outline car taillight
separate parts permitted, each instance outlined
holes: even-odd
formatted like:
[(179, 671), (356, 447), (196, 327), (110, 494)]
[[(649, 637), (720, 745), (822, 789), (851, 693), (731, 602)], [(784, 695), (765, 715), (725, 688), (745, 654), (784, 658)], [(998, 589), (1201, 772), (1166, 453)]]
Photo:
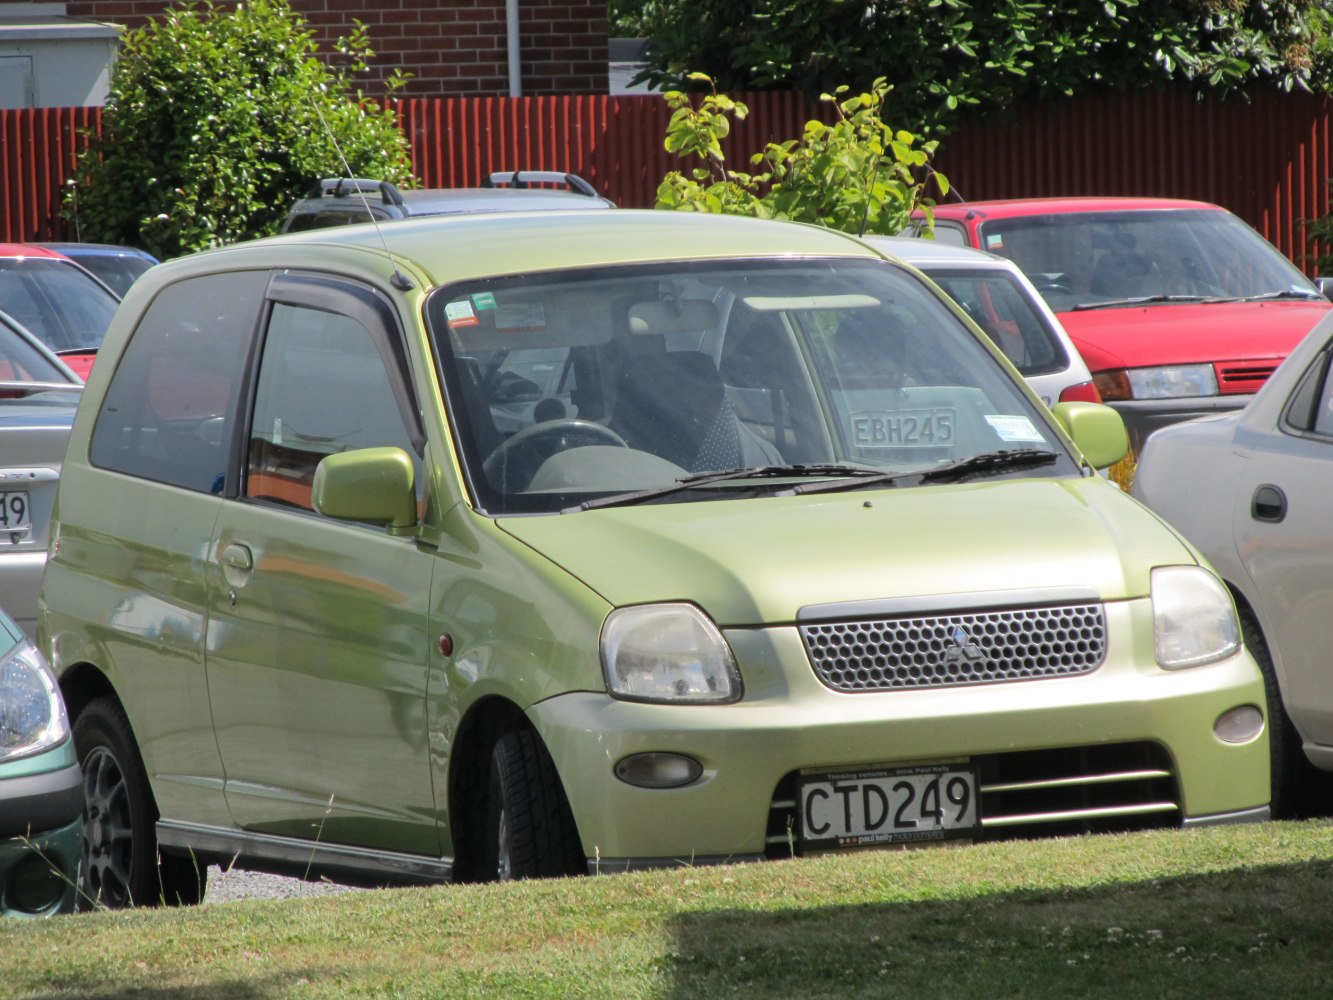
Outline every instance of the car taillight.
[(1101, 403), (1103, 398), (1095, 382), (1089, 381), (1066, 387), (1059, 396), (1058, 402), (1086, 402)]

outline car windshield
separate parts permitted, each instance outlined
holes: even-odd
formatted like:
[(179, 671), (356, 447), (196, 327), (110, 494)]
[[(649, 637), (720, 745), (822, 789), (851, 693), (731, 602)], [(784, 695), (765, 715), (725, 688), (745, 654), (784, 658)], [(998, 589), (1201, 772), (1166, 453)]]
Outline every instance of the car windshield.
[(1006, 271), (929, 266), (925, 272), (951, 296), (1001, 349), (1023, 376), (1036, 376), (1066, 370), (1070, 361), (1047, 317), (1013, 274)]
[(1214, 210), (1173, 209), (1062, 214), (986, 221), (979, 229), (980, 247), (1015, 261), (1057, 312), (1096, 307), (1144, 298), (1172, 301), (1225, 300), (1289, 293), (1316, 298), (1320, 293), (1298, 269), (1261, 236), (1229, 212)]
[(144, 258), (132, 255), (91, 254), (71, 254), (78, 262), (93, 273), (119, 295), (123, 296), (137, 279), (152, 266), (152, 262)]
[(82, 384), (70, 378), (67, 372), (50, 360), (49, 356), (36, 347), (0, 318), (0, 398), (10, 398), (30, 392), (29, 385), (36, 389), (67, 387), (79, 389)]
[(55, 352), (90, 351), (99, 347), (118, 304), (117, 298), (96, 280), (71, 261), (44, 257), (0, 257), (0, 309), (36, 336)]
[(1046, 475), (1077, 470), (1045, 416), (963, 324), (923, 283), (896, 265), (869, 260), (769, 260), (638, 265), (510, 277), (447, 286), (434, 292), (427, 309), (466, 472), (479, 507), (491, 513), (552, 513), (629, 492), (647, 491), (647, 503), (772, 493), (797, 480), (845, 478), (883, 481), (876, 473), (922, 473), (976, 458), (1022, 452), (1022, 460), (968, 464), (966, 475)]

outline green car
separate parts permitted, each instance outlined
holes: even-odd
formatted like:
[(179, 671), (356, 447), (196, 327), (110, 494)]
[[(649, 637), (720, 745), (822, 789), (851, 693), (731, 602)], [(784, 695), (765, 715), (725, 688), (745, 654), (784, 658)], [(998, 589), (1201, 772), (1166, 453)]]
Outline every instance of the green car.
[(55, 675), (40, 652), (6, 613), (0, 610), (0, 917), (42, 917), (74, 912), (82, 836), (83, 783), (67, 716)]
[(616, 211), (422, 219), (292, 234), (166, 262), (131, 287), (103, 345), (76, 417), (58, 496), (39, 616), (39, 639), (62, 681), (89, 787), (86, 811), (127, 836), (85, 842), (84, 887), (106, 906), (199, 900), (209, 861), (367, 884), (531, 877), (806, 855), (861, 847), (1263, 819), (1270, 814), (1263, 680), (1241, 644), (1231, 598), (1184, 540), (1097, 472), (1125, 454), (1124, 427), (1113, 410), (1080, 402), (1045, 409), (989, 340), (923, 275), (846, 235), (804, 226), (684, 213)]

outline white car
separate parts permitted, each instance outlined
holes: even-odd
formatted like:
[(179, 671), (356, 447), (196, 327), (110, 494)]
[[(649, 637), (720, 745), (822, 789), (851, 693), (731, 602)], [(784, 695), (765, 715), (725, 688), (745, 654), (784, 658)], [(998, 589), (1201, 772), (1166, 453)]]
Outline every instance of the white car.
[(1071, 401), (1102, 402), (1089, 370), (1055, 315), (1022, 271), (1011, 261), (995, 254), (918, 238), (867, 236), (863, 241), (921, 270), (952, 297), (979, 327), (997, 344), (1046, 404)]
[(1247, 645), (1264, 672), (1269, 694), (1274, 816), (1299, 816), (1328, 809), (1333, 777), (1319, 772), (1333, 770), (1333, 561), (1333, 508), (1327, 500), (1333, 469), (1333, 325), (1331, 316), (1314, 327), (1245, 409), (1171, 425), (1152, 433), (1140, 455), (1131, 492), (1183, 533), (1215, 567), (1233, 593)]

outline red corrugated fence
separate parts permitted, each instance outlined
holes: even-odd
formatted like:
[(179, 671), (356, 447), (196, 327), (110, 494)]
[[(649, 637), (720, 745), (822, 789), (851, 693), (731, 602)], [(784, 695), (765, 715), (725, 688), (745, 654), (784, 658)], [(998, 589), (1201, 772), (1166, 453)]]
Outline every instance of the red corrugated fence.
[[(1052, 108), (1028, 108), (996, 123), (969, 123), (943, 141), (935, 164), (966, 199), (1089, 194), (1169, 195), (1212, 201), (1230, 208), (1299, 262), (1307, 251), (1301, 222), (1329, 212), (1328, 178), (1333, 174), (1329, 99), (1312, 95), (1257, 92), (1247, 100), (1201, 100), (1181, 91), (1163, 90), (1073, 99)], [(694, 166), (669, 156), (662, 147), (669, 110), (660, 96), (592, 96), (414, 99), (399, 103), (400, 117), (411, 141), (414, 171), (425, 186), (472, 186), (492, 171), (520, 168), (578, 172), (623, 207), (651, 207), (658, 182), (669, 169)], [(59, 215), (64, 186), (88, 132), (100, 126), (100, 108), (0, 110), (0, 240), (73, 239), (74, 227)], [(830, 110), (790, 93), (732, 94), (750, 107), (749, 118), (735, 124), (726, 146), (729, 163), (741, 169), (766, 142), (798, 138), (807, 120)]]

